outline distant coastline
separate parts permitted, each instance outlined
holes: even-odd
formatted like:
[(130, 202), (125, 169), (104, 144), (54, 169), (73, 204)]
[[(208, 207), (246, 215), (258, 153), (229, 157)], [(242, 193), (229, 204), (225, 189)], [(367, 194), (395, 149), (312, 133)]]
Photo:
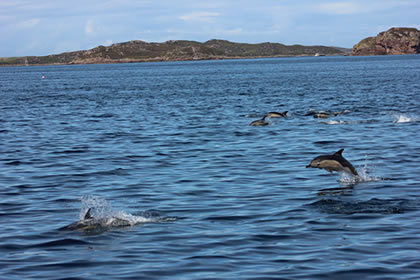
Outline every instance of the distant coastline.
[(214, 60), (230, 59), (251, 58), (285, 57), (298, 56), (333, 55), (350, 55), (351, 49), (335, 47), (320, 46), (286, 45), (278, 43), (264, 43), (256, 44), (236, 43), (224, 40), (217, 40), (215, 39), (202, 43), (194, 41), (176, 40), (167, 41), (162, 43), (150, 43), (138, 40), (130, 41), (122, 43), (117, 43), (110, 46), (99, 46), (89, 50), (85, 50), (69, 52), (44, 56), (32, 56), (0, 58), (0, 66), (51, 65), (93, 64), (129, 63), (140, 62), (175, 61)]
[(399, 27), (394, 27), (380, 33), (375, 37), (368, 37), (355, 44), (352, 49), (327, 46), (317, 46), (287, 45), (269, 42), (256, 44), (238, 43), (215, 39), (202, 43), (196, 41), (172, 40), (161, 43), (149, 42), (137, 40), (113, 44), (109, 46), (99, 46), (92, 49), (68, 52), (43, 56), (6, 57), (0, 59), (0, 66), (58, 65), (85, 64), (102, 64), (148, 62), (173, 61), (215, 60), (232, 59), (259, 58), (305, 56), (325, 56), (348, 55), (360, 56), (373, 55), (420, 54), (420, 31), (415, 28)]

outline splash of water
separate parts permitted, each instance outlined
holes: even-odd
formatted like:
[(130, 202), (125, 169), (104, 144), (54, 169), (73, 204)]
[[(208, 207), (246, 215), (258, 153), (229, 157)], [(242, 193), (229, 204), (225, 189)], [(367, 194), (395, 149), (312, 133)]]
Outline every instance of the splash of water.
[(354, 176), (343, 172), (341, 174), (340, 172), (340, 177), (339, 181), (341, 184), (348, 185), (352, 185), (364, 182), (374, 182), (381, 181), (384, 179), (383, 178), (370, 174), (371, 173), (373, 168), (370, 167), (367, 160), (366, 159), (364, 165), (360, 168), (358, 170), (358, 176)]
[(408, 115), (400, 114), (394, 114), (394, 123), (407, 123), (417, 121), (415, 118), (407, 116)]
[(370, 120), (365, 120), (351, 121), (335, 120), (321, 121), (321, 123), (329, 125), (344, 125), (359, 124), (370, 123), (377, 122), (377, 120), (372, 119)]
[(81, 221), (83, 219), (88, 209), (91, 209), (91, 213), (94, 218), (101, 222), (102, 226), (132, 226), (145, 223), (154, 222), (160, 222), (173, 221), (177, 218), (169, 217), (161, 217), (158, 215), (134, 215), (126, 212), (122, 210), (117, 210), (112, 207), (110, 202), (109, 202), (104, 198), (97, 196), (85, 196), (81, 198), (81, 208), (79, 216)]
[(347, 122), (339, 120), (331, 120), (323, 122), (322, 123), (330, 125), (337, 125), (346, 124), (350, 124), (350, 122)]
[(97, 196), (83, 196), (81, 199), (81, 207), (79, 215), (80, 220), (82, 220), (88, 210), (88, 209), (92, 209), (92, 215), (98, 218), (104, 218), (108, 216), (112, 216), (113, 212), (113, 210), (111, 204), (105, 199), (101, 197)]

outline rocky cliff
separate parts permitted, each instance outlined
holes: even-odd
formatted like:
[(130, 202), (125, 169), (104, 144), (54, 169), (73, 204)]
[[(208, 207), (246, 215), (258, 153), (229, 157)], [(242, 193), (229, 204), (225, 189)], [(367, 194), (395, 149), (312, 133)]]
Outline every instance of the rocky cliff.
[(415, 28), (392, 28), (384, 32), (379, 33), (376, 37), (369, 37), (364, 39), (354, 46), (352, 51), (352, 55), (382, 55), (409, 54), (416, 54), (420, 53), (420, 31)]
[(60, 54), (44, 56), (33, 56), (9, 58), (0, 58), (0, 65), (35, 65), (58, 64), (80, 64), (103, 63), (137, 62), (156, 61), (172, 61), (241, 58), (286, 56), (313, 55), (320, 53), (326, 55), (341, 55), (346, 54), (348, 50), (334, 47), (293, 45), (289, 46), (277, 43), (266, 43), (256, 44), (236, 43), (223, 40), (211, 40), (204, 43), (192, 41), (173, 40), (162, 43), (150, 43), (138, 40), (114, 44), (110, 46), (101, 46), (88, 50), (69, 52)]

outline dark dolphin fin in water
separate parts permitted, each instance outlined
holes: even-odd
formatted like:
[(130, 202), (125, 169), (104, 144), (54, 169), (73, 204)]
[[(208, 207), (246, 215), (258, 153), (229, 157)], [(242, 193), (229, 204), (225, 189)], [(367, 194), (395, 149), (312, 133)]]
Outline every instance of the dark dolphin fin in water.
[(92, 218), (91, 213), (91, 208), (89, 208), (86, 213), (84, 217), (84, 220), (89, 219), (91, 219)]
[(86, 229), (90, 227), (89, 226), (94, 220), (94, 219), (91, 214), (91, 208), (89, 208), (85, 214), (82, 220), (75, 222), (67, 226), (60, 228), (62, 230), (78, 230), (86, 228)]

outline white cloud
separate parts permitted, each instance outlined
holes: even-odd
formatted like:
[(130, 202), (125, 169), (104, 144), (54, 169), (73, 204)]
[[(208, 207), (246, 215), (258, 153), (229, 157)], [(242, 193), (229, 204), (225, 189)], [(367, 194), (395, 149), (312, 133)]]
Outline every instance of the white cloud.
[(328, 3), (320, 4), (320, 10), (323, 12), (330, 14), (343, 15), (347, 15), (357, 13), (361, 11), (361, 7), (357, 4), (353, 2), (330, 2), (332, 3)]
[(103, 45), (108, 46), (112, 45), (113, 44), (113, 40), (109, 39), (108, 40), (107, 39)]
[(40, 19), (36, 18), (32, 19), (31, 19), (20, 22), (16, 25), (16, 27), (24, 29), (29, 29), (34, 27), (40, 23)]
[(10, 22), (14, 21), (14, 17), (10, 15), (0, 15), (0, 22), (4, 24), (10, 24)]
[(51, 54), (52, 53), (58, 54), (60, 53), (72, 51), (84, 49), (80, 43), (79, 41), (73, 40), (68, 40), (62, 39), (64, 40), (60, 40), (49, 53)]
[(85, 25), (85, 34), (89, 35), (94, 33), (94, 29), (93, 24), (94, 26), (94, 21), (92, 20), (88, 20)]
[(178, 17), (182, 20), (187, 21), (208, 21), (216, 17), (220, 16), (220, 14), (216, 12), (191, 12), (193, 13), (186, 14), (182, 16)]
[(20, 3), (17, 1), (12, 1), (6, 2), (8, 1), (2, 1), (0, 4), (0, 9), (5, 10), (3, 9), (12, 8), (18, 7), (21, 3)]
[(242, 33), (243, 31), (243, 29), (241, 28), (234, 28), (236, 29), (223, 30), (221, 33), (221, 34), (226, 35), (238, 35)]

